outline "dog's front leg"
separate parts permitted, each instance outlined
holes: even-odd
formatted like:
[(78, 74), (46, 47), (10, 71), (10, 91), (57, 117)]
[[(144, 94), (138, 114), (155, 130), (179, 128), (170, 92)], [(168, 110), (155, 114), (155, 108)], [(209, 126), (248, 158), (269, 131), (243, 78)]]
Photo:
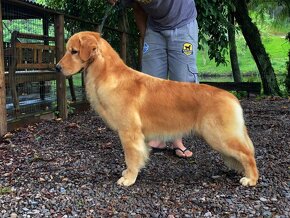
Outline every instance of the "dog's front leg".
[(122, 176), (118, 181), (117, 184), (125, 186), (129, 186), (135, 183), (137, 177), (140, 169), (145, 166), (146, 161), (148, 158), (149, 154), (149, 150), (144, 141), (144, 136), (140, 130), (132, 129), (134, 130), (119, 131), (119, 134), (124, 151), (125, 155), (125, 160), (127, 168), (127, 169), (123, 171)]

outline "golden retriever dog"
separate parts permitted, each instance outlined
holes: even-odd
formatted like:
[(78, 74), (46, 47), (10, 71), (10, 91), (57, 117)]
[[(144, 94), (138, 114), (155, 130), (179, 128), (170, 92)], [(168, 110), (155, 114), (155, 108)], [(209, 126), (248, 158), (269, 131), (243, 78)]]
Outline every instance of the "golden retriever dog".
[(127, 66), (108, 42), (96, 32), (78, 32), (68, 40), (64, 57), (57, 64), (56, 69), (68, 77), (83, 69), (85, 73), (85, 81), (86, 93), (92, 107), (112, 129), (118, 132), (123, 148), (125, 156), (126, 167), (117, 183), (124, 186), (129, 186), (134, 184), (140, 170), (148, 160), (150, 148), (146, 142), (153, 139), (170, 140), (192, 133), (202, 136), (210, 146), (221, 154), (227, 166), (245, 174), (239, 181), (244, 186), (255, 186), (258, 179), (258, 172), (255, 161), (253, 144), (248, 135), (243, 116), (243, 112), (239, 102), (235, 96), (228, 92), (208, 85), (172, 81), (156, 78), (137, 71)]

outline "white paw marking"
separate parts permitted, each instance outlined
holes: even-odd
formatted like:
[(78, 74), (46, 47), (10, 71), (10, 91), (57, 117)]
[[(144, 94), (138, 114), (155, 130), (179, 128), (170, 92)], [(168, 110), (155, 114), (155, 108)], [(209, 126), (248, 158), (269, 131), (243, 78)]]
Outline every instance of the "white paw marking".
[(130, 180), (124, 177), (121, 177), (117, 182), (118, 185), (125, 186), (129, 186), (134, 184), (135, 182), (135, 180)]
[(244, 186), (255, 186), (256, 184), (256, 182), (251, 179), (250, 179), (246, 177), (242, 177), (240, 180), (240, 183)]

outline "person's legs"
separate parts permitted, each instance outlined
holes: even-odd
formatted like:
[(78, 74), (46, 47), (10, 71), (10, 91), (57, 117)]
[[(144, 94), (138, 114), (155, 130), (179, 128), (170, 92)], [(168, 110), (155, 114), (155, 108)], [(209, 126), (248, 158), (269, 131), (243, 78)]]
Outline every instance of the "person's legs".
[(197, 72), (198, 74), (196, 63), (197, 50), (198, 46), (198, 28), (196, 20), (195, 20), (190, 23), (180, 28), (173, 30), (167, 35), (168, 39), (168, 57), (169, 79), (171, 80), (185, 82), (193, 82), (198, 83), (198, 77)]
[[(147, 27), (144, 40), (144, 43), (142, 59), (142, 72), (143, 72), (152, 76), (160, 78), (167, 79), (168, 77), (167, 51), (165, 38), (163, 36), (160, 32), (156, 32)], [(156, 148), (165, 148), (166, 146), (165, 142), (157, 140), (153, 140), (148, 143), (149, 147)]]
[(153, 31), (153, 30), (147, 27), (145, 34), (143, 50), (142, 61), (142, 72), (150, 75), (156, 77), (166, 79), (168, 78), (168, 70), (167, 55), (166, 40), (160, 32)]
[[(197, 72), (196, 59), (198, 43), (198, 28), (196, 20), (182, 27), (168, 32), (167, 36), (168, 38), (168, 59), (169, 75), (169, 79), (177, 81), (188, 82), (192, 82), (199, 83)], [(192, 157), (192, 152), (188, 150), (184, 145), (181, 138), (173, 141), (173, 146), (175, 149), (176, 155), (182, 157)]]

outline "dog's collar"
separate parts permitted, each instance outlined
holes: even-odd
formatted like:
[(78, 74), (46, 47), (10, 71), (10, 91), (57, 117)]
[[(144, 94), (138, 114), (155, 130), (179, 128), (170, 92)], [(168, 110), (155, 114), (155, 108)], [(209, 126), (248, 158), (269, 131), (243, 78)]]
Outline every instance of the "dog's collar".
[(94, 57), (90, 57), (87, 61), (83, 62), (85, 63), (85, 66), (83, 70), (86, 71), (87, 71), (87, 68), (91, 65), (89, 64), (93, 63), (94, 59)]

